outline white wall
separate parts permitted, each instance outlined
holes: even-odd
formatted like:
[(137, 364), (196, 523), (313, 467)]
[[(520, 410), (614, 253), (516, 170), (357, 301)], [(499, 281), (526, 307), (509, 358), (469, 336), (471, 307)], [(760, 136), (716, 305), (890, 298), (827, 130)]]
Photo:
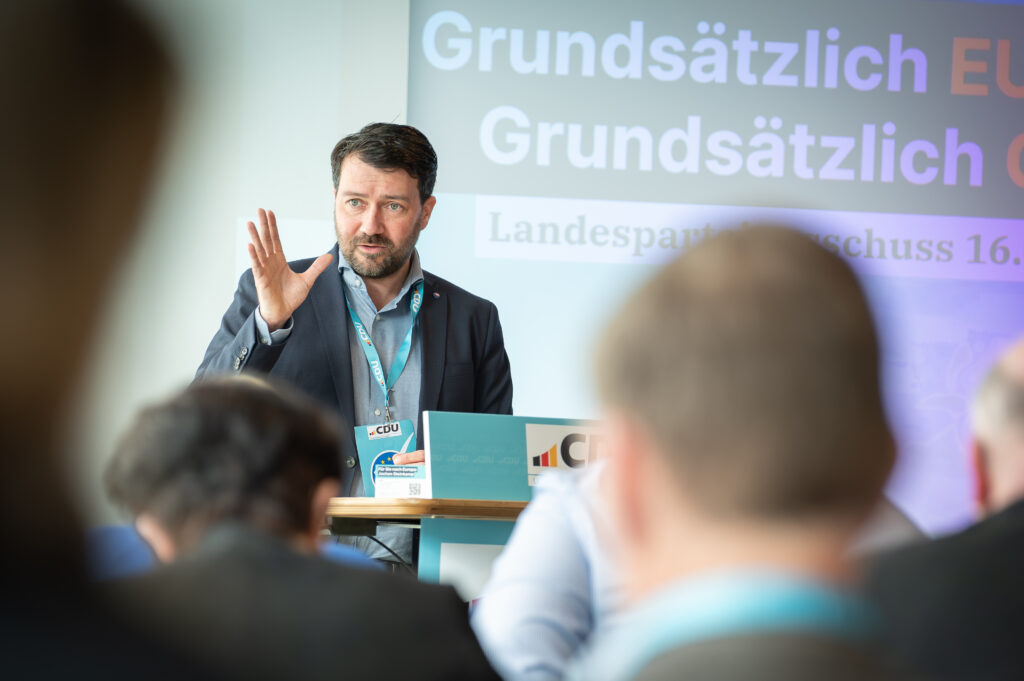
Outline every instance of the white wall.
[(117, 440), (140, 406), (160, 399), (190, 381), (231, 297), (237, 281), (237, 231), (245, 219), (254, 219), (256, 207), (272, 207), (283, 220), (316, 220), (325, 225), (322, 250), (330, 247), (331, 186), (329, 154), (336, 140), (372, 120), (402, 121), (406, 120), (408, 0), (275, 2), (271, 0), (174, 0), (138, 0), (165, 30), (182, 66), (184, 89), (179, 114), (143, 228), (116, 278), (70, 433), (72, 481), (89, 523), (116, 519), (100, 488), (101, 472)]

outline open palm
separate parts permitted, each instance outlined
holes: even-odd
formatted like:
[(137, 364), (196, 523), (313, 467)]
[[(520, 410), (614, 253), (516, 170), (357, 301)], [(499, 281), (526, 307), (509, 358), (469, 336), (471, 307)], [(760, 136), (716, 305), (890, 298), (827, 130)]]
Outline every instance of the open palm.
[(282, 250), (274, 212), (262, 209), (258, 209), (259, 231), (251, 220), (247, 224), (251, 242), (248, 248), (261, 315), (272, 332), (281, 328), (306, 298), (316, 278), (326, 269), (333, 259), (331, 254), (320, 255), (305, 272), (297, 273), (290, 268)]

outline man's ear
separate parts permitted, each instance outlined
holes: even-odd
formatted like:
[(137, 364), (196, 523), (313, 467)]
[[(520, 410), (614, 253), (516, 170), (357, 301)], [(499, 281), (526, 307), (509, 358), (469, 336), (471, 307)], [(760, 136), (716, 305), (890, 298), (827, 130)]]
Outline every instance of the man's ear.
[(171, 535), (155, 517), (147, 513), (142, 513), (135, 519), (135, 528), (152, 549), (158, 560), (165, 563), (173, 562), (178, 553), (178, 547)]
[(436, 204), (436, 197), (431, 195), (423, 204), (421, 209), (422, 213), (419, 230), (421, 231), (426, 228), (433, 209)]
[(979, 515), (985, 516), (991, 509), (992, 502), (989, 481), (989, 469), (984, 445), (976, 438), (971, 438), (969, 456), (973, 477), (973, 494), (975, 505)]
[(617, 412), (608, 415), (605, 420), (608, 466), (603, 483), (605, 494), (608, 500), (611, 521), (618, 535), (616, 541), (628, 552), (632, 544), (643, 541), (648, 531), (646, 522), (647, 514), (643, 504), (644, 488), (643, 460), (645, 441), (638, 426), (627, 414)]
[(314, 490), (311, 501), (310, 532), (315, 541), (319, 536), (320, 530), (326, 526), (327, 509), (331, 498), (338, 496), (340, 489), (340, 481), (336, 478), (325, 478), (319, 482)]

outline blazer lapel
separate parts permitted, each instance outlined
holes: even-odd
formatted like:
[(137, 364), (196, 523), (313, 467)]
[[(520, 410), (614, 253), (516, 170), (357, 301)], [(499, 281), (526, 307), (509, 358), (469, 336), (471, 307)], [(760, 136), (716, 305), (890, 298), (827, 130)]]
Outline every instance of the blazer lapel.
[(332, 251), (334, 259), (328, 271), (318, 278), (311, 289), (309, 296), (324, 345), (324, 348), (340, 411), (350, 425), (354, 422), (354, 404), (351, 361), (345, 300), (341, 275), (337, 268), (338, 256), (338, 248), (336, 245)]
[(448, 306), (448, 302), (444, 293), (437, 291), (434, 278), (430, 273), (424, 272), (424, 303), (420, 314), (422, 359), (420, 401), (420, 411), (436, 410), (439, 403), (439, 396), (444, 372)]

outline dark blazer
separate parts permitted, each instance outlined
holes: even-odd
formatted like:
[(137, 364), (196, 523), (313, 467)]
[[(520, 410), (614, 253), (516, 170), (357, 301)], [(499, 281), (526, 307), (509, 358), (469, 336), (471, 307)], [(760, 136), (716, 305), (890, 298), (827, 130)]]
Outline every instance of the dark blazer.
[(347, 566), (297, 552), (280, 539), (243, 525), (229, 524), (212, 529), (193, 552), (150, 573), (109, 584), (108, 597), (141, 627), (231, 678), (291, 680), (428, 680), (454, 679), (498, 681), (469, 627), (467, 607), (450, 587), (424, 584), (408, 577)]
[[(251, 269), (242, 275), (232, 302), (206, 352), (196, 377), (251, 369), (284, 379), (341, 415), (350, 426), (354, 421), (354, 404), (349, 340), (349, 325), (336, 245), (332, 250), (333, 264), (316, 280), (308, 296), (293, 315), (294, 326), (288, 340), (278, 345), (263, 345), (258, 341), (253, 313), (258, 303)], [(420, 411), (430, 410), (510, 414), (512, 401), (511, 370), (495, 305), (429, 273), (424, 271), (424, 302), (417, 320), (421, 327), (422, 368)], [(343, 460), (342, 489), (346, 495), (359, 468), (357, 458)], [(290, 262), (293, 271), (305, 271), (314, 259)], [(347, 428), (347, 452), (355, 453), (354, 432)], [(422, 435), (422, 416), (416, 431)]]
[(933, 678), (978, 681), (992, 681), (1024, 678), (1024, 658), (1020, 649), (1024, 643), (1024, 500), (957, 534), (909, 546), (878, 557), (868, 570), (866, 591), (887, 620), (887, 640), (895, 651)]

